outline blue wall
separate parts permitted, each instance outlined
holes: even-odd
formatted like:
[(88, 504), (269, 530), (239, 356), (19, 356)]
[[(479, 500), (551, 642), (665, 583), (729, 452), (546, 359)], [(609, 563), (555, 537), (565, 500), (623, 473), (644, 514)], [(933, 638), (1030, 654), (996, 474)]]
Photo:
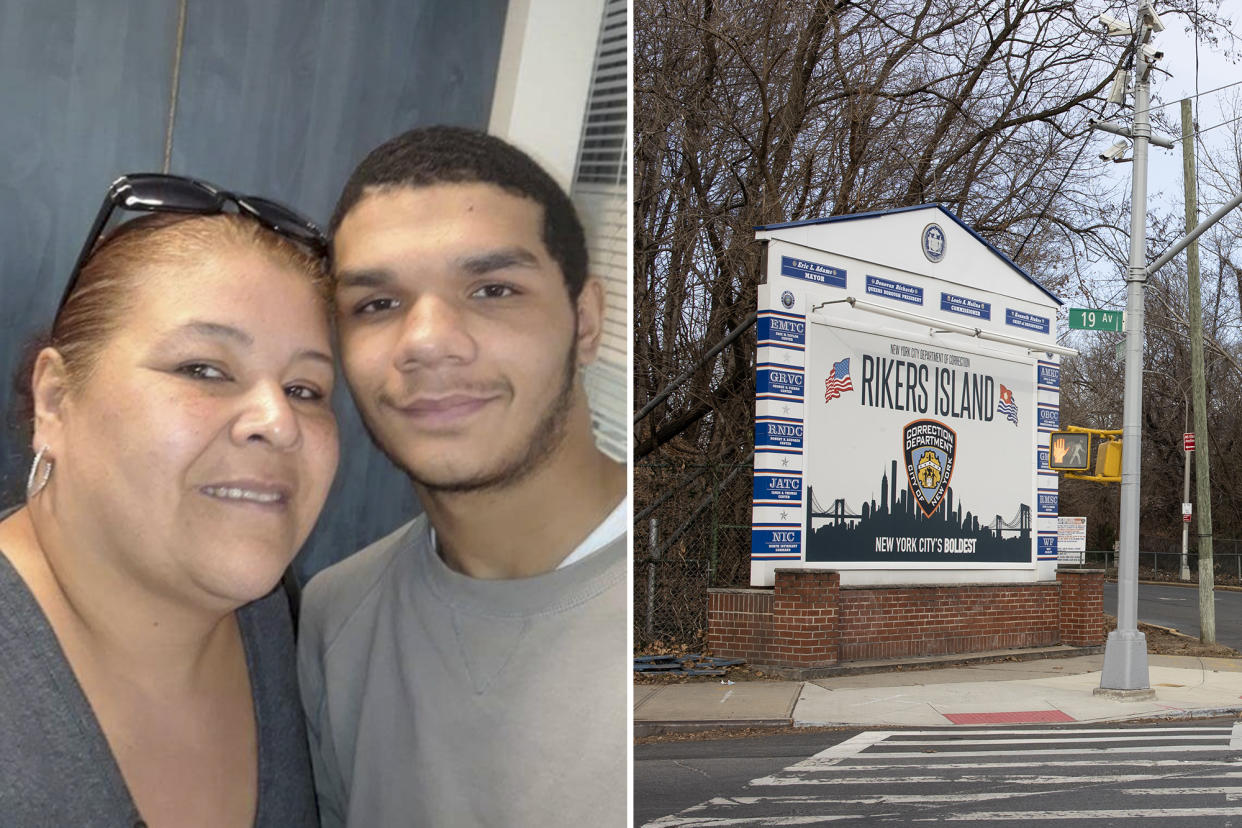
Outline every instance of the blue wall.
[[(325, 224), (349, 170), (376, 144), (412, 126), (441, 123), (486, 127), (508, 0), (187, 0), (170, 170), (289, 202)], [(24, 343), (48, 326), (65, 279), (107, 185), (120, 173), (162, 169), (178, 30), (179, 3), (174, 0), (0, 0), (0, 411), (7, 415), (0, 433), (0, 507), (18, 503), (31, 455), (12, 425), (12, 378)], [(393, 529), (418, 510), (408, 480), (371, 446), (341, 382), (336, 403), (341, 426), (342, 461), (328, 504), (296, 567), (304, 577)]]

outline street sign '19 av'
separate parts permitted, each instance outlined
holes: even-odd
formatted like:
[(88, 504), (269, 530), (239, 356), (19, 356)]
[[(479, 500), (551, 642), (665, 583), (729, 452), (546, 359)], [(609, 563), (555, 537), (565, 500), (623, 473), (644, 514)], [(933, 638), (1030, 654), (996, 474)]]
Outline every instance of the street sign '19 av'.
[(1108, 331), (1122, 331), (1123, 311), (1071, 308), (1069, 312), (1069, 328), (1074, 329)]

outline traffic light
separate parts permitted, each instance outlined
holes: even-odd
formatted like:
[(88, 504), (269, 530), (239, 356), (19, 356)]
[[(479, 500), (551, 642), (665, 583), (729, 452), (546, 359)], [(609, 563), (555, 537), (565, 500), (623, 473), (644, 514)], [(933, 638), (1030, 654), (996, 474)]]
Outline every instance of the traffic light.
[(1097, 454), (1095, 472), (1096, 476), (1119, 478), (1121, 474), (1122, 448), (1122, 441), (1117, 438), (1099, 443), (1097, 447)]
[(1090, 433), (1058, 431), (1050, 435), (1049, 469), (1056, 471), (1087, 471), (1090, 467)]

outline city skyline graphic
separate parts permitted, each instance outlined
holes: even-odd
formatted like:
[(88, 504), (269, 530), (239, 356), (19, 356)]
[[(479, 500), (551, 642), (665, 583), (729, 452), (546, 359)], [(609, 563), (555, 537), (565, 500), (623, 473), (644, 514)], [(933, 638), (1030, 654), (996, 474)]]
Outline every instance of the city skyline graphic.
[(998, 514), (985, 521), (955, 500), (954, 488), (949, 486), (936, 512), (927, 518), (918, 507), (903, 473), (898, 487), (898, 462), (894, 459), (888, 473), (882, 473), (879, 503), (872, 499), (862, 504), (857, 513), (851, 513), (843, 498), (835, 498), (827, 509), (820, 506), (811, 487), (805, 492), (806, 514), (806, 562), (991, 562), (1028, 563), (1032, 557), (1032, 518), (1029, 504), (1017, 503), (1013, 516), (1007, 519)]

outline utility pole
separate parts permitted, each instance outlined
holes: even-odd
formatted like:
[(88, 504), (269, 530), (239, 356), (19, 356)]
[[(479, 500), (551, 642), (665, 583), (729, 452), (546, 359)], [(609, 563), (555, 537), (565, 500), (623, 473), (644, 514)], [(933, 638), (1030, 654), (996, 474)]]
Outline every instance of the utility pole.
[[(1211, 508), (1210, 466), (1207, 448), (1208, 442), (1199, 261), (1197, 240), (1187, 246), (1189, 328), (1195, 439), (1205, 441), (1202, 450), (1196, 445), (1196, 479), (1198, 535), (1198, 582), (1201, 640), (1205, 644), (1215, 643), (1214, 578)], [(1197, 181), (1191, 101), (1183, 98), (1181, 105), (1183, 172), (1185, 191), (1185, 221), (1188, 234), (1195, 229), (1197, 221)]]

